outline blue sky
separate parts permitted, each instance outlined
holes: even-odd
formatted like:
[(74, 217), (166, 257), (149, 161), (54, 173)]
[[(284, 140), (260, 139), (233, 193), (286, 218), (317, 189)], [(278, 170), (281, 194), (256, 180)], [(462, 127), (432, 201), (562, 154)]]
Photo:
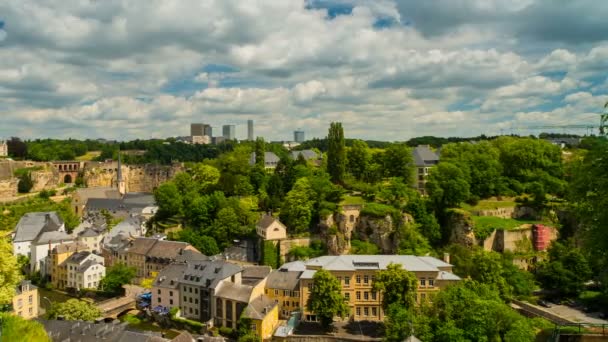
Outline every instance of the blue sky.
[(246, 136), (246, 120), (254, 119), (256, 135), (272, 140), (290, 140), (295, 129), (302, 128), (308, 138), (325, 136), (330, 122), (343, 121), (346, 137), (396, 141), (422, 135), (453, 136), (495, 134), (520, 126), (524, 135), (528, 126), (596, 123), (608, 94), (608, 2), (588, 0), (567, 1), (563, 0), (272, 0), (242, 1), (222, 0), (144, 1), (122, 0), (79, 2), (23, 0), (0, 2), (0, 136), (77, 138), (96, 137), (125, 140), (129, 139), (187, 135), (190, 122), (205, 122), (217, 127), (226, 124), (236, 124), (239, 139)]

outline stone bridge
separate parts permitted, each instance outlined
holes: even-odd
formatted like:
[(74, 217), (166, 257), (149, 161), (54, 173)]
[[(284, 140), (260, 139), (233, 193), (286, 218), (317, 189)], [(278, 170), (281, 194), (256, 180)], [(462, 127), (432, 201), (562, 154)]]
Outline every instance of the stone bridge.
[(96, 304), (105, 319), (111, 317), (115, 318), (121, 313), (126, 311), (131, 310), (136, 308), (136, 300), (137, 296), (146, 291), (145, 289), (138, 286), (132, 285), (124, 285), (123, 287), (125, 290), (125, 296), (113, 298)]

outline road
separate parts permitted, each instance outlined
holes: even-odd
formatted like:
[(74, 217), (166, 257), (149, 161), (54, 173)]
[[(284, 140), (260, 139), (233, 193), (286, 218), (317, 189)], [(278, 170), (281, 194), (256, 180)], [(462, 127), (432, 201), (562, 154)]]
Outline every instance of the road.
[(100, 303), (97, 305), (100, 310), (105, 313), (106, 312), (114, 310), (116, 308), (124, 306), (134, 302), (137, 296), (145, 291), (145, 289), (141, 287), (134, 285), (124, 285), (125, 291), (125, 296), (121, 297), (117, 297)]
[(608, 320), (598, 318), (598, 313), (586, 313), (581, 310), (567, 306), (563, 305), (552, 305), (552, 307), (543, 309), (552, 313), (560, 316), (572, 321), (583, 323), (600, 324), (608, 324)]

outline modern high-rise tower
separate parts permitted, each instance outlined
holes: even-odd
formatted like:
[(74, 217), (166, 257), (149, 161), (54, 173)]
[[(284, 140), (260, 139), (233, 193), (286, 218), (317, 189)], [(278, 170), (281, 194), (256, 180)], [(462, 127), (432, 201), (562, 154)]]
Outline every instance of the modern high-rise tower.
[(204, 126), (203, 133), (204, 136), (213, 137), (212, 131), (212, 127), (210, 125), (206, 124)]
[(226, 140), (234, 140), (235, 138), (235, 129), (236, 131), (235, 125), (223, 125), (222, 129), (223, 137)]
[(254, 133), (253, 120), (248, 120), (247, 123), (247, 140), (252, 141), (254, 140)]
[(201, 136), (205, 135), (204, 132), (204, 128), (205, 124), (199, 123), (191, 123), (191, 132), (190, 136)]
[(303, 130), (295, 130), (294, 133), (294, 141), (298, 143), (301, 143), (305, 141), (305, 134)]

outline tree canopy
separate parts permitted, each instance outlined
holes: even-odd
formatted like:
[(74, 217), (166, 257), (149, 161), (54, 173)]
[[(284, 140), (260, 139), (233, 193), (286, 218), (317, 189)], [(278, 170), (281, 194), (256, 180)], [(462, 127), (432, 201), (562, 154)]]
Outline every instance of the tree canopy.
[(93, 321), (101, 316), (101, 311), (93, 304), (84, 300), (74, 299), (69, 299), (64, 302), (53, 303), (47, 314), (48, 319), (55, 319), (59, 316), (63, 316), (67, 320), (74, 320)]
[(349, 309), (345, 299), (341, 292), (341, 285), (337, 278), (325, 270), (321, 269), (316, 271), (313, 277), (313, 286), (307, 302), (307, 309), (315, 314), (320, 321), (323, 327), (327, 328), (332, 325), (335, 316), (345, 317), (349, 314)]
[(108, 268), (105, 276), (100, 282), (99, 288), (103, 291), (116, 295), (122, 295), (124, 292), (122, 286), (130, 283), (132, 279), (136, 276), (136, 269), (133, 267), (129, 267), (122, 263), (118, 263)]

